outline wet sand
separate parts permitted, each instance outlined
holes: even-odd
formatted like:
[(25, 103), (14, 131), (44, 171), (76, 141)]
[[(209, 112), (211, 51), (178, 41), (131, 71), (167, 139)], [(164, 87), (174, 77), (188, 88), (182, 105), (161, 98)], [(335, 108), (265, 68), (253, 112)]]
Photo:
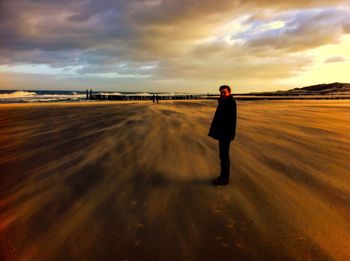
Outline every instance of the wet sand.
[(216, 107), (216, 101), (187, 101), (152, 103), (148, 102), (110, 103), (72, 104), (0, 105), (0, 260), (310, 260), (350, 260), (350, 101), (323, 101), (268, 101), (238, 102), (238, 123), (236, 140), (231, 144), (231, 182), (228, 186), (216, 187), (210, 185), (210, 178), (217, 176), (219, 169), (217, 142), (206, 135)]

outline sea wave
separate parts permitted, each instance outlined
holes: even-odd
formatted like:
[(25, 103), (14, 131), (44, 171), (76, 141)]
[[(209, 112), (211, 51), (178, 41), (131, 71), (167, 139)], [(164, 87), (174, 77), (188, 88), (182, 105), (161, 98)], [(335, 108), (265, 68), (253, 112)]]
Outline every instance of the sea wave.
[(24, 91), (13, 91), (15, 92), (7, 93), (0, 94), (0, 99), (11, 98), (30, 97), (32, 97), (38, 94), (36, 92)]
[(31, 91), (11, 91), (13, 92), (0, 93), (0, 103), (16, 103), (39, 102), (47, 102), (70, 101), (76, 101), (85, 100), (86, 95), (81, 93), (74, 92), (60, 93), (53, 93), (51, 92), (49, 93), (42, 91), (35, 92)]

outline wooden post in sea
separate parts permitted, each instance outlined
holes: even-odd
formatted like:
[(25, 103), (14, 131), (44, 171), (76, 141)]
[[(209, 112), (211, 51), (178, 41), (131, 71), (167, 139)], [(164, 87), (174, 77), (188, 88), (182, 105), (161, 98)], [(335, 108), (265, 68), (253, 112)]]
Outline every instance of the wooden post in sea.
[(90, 99), (92, 99), (92, 89), (90, 89)]
[(88, 101), (89, 97), (88, 88), (87, 90), (86, 88), (86, 98)]

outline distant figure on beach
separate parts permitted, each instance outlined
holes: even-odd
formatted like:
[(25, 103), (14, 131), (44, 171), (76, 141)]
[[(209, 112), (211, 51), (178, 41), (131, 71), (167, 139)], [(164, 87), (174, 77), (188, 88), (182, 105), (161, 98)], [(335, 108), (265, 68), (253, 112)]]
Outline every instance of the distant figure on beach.
[(158, 104), (159, 102), (159, 97), (160, 96), (156, 95), (156, 100)]
[(237, 112), (237, 108), (236, 103), (231, 93), (231, 88), (227, 85), (222, 85), (219, 89), (220, 93), (220, 97), (218, 100), (218, 104), (212, 123), (210, 127), (208, 136), (218, 140), (219, 148), (219, 155), (221, 162), (221, 171), (219, 176), (212, 181), (213, 185), (225, 185), (229, 183), (230, 173), (230, 161), (229, 150), (231, 142), (235, 137), (236, 130)]
[(153, 95), (152, 98), (153, 103), (155, 103), (155, 99), (156, 99), (155, 95)]

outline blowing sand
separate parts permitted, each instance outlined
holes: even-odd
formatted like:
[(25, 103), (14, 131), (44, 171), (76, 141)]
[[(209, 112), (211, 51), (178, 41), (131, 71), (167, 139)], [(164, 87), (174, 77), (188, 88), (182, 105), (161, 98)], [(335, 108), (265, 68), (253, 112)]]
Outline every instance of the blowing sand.
[(228, 186), (216, 187), (210, 185), (210, 178), (218, 176), (219, 164), (217, 142), (206, 135), (216, 107), (216, 101), (179, 102), (148, 103), (150, 102), (29, 105), (4, 105), (0, 107), (0, 260), (228, 260), (350, 260), (350, 101), (268, 101), (238, 102), (238, 125), (236, 139), (231, 146), (231, 182)]

